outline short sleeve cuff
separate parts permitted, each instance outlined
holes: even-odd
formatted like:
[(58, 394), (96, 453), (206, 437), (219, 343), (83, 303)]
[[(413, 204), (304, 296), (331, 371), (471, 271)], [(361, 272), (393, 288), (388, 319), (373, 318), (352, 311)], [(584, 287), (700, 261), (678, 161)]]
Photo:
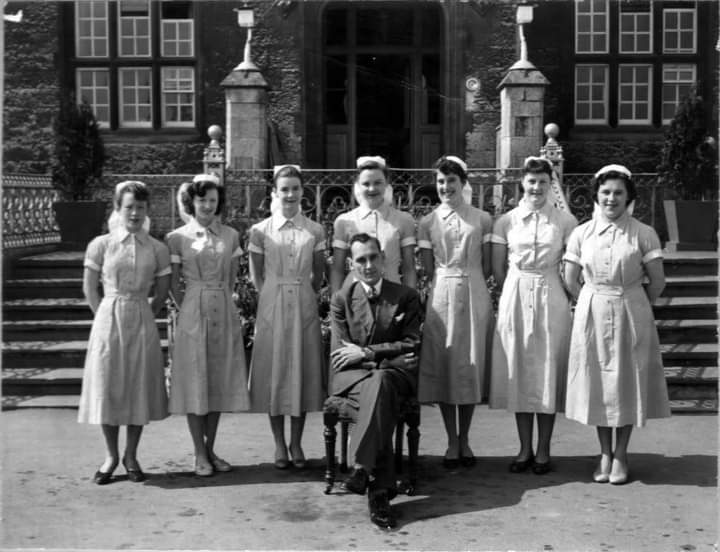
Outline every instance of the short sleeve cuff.
[(422, 249), (428, 249), (432, 250), (432, 245), (430, 241), (421, 239), (417, 243), (418, 247)]
[(492, 239), (491, 241), (492, 235), (490, 234), (485, 234), (482, 239), (482, 243), (491, 243)]
[(172, 273), (172, 270), (169, 266), (157, 272), (155, 276), (158, 277), (164, 276), (168, 275)]
[(182, 264), (182, 260), (180, 255), (172, 254), (171, 253), (170, 260), (171, 264)]
[(661, 249), (654, 249), (646, 254), (642, 259), (642, 263), (645, 264), (655, 259), (661, 258), (659, 259), (665, 258)]
[(100, 272), (101, 272), (101, 267), (96, 263), (87, 257), (84, 261), (84, 267), (89, 268), (95, 271)]
[(235, 258), (240, 257), (244, 252), (243, 250), (239, 245), (233, 252), (231, 256), (231, 258)]
[(332, 246), (339, 249), (348, 250), (350, 245), (346, 242), (342, 240), (338, 239), (334, 239), (332, 242)]
[(507, 244), (507, 240), (501, 236), (493, 233), (489, 235), (489, 241), (492, 243), (505, 245)]
[(323, 241), (318, 241), (313, 250), (315, 252), (320, 252), (325, 251), (326, 247), (325, 242)]
[(581, 265), (581, 261), (580, 257), (579, 257), (573, 253), (569, 252), (566, 251), (564, 255), (563, 256), (563, 260), (571, 262), (575, 264)]
[(416, 240), (414, 236), (410, 236), (401, 240), (400, 245), (401, 249), (403, 247), (414, 245), (416, 244)]

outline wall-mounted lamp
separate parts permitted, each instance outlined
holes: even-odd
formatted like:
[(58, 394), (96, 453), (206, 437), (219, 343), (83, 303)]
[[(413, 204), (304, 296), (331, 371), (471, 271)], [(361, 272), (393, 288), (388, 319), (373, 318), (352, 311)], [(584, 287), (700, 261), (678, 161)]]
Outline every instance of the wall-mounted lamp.
[(237, 14), (237, 20), (238, 26), (247, 30), (246, 40), (244, 48), (244, 56), (243, 61), (234, 70), (259, 71), (258, 67), (251, 61), (251, 50), (252, 30), (255, 24), (254, 17), (254, 10), (246, 5), (242, 8), (234, 8), (234, 10)]
[(516, 12), (516, 22), (518, 26), (518, 30), (520, 41), (520, 60), (513, 65), (512, 69), (533, 69), (535, 68), (533, 64), (529, 62), (527, 44), (524, 31), (524, 25), (530, 24), (533, 20), (533, 6), (529, 5), (518, 5)]

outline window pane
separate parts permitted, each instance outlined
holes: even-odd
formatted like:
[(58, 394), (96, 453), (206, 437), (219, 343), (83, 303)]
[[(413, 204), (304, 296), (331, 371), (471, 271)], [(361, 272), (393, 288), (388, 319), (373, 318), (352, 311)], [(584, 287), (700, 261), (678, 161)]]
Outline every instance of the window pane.
[(161, 2), (161, 17), (164, 19), (186, 19), (191, 18), (191, 2)]
[(577, 48), (579, 52), (586, 52), (590, 50), (590, 35), (582, 35), (578, 37), (578, 48)]
[(325, 40), (327, 45), (334, 45), (345, 44), (347, 39), (347, 10), (343, 8), (339, 9), (328, 8), (325, 12), (325, 23), (326, 35)]
[(637, 52), (650, 52), (650, 39), (649, 35), (637, 35)]
[(630, 52), (634, 50), (634, 41), (632, 35), (624, 34), (621, 38), (621, 50), (624, 52)]
[(590, 103), (582, 103), (577, 105), (576, 115), (578, 119), (585, 120), (590, 118)]
[(585, 15), (581, 15), (583, 16), (578, 16), (577, 21), (577, 31), (581, 33), (587, 33), (591, 31), (590, 19), (591, 18)]
[(600, 103), (593, 103), (592, 106), (591, 116), (590, 118), (594, 120), (601, 120), (605, 119), (604, 105)]
[(619, 118), (625, 120), (632, 120), (632, 104), (628, 103), (620, 104)]
[(598, 35), (594, 36), (593, 37), (593, 51), (599, 52), (605, 50), (606, 38), (604, 35), (596, 36)]

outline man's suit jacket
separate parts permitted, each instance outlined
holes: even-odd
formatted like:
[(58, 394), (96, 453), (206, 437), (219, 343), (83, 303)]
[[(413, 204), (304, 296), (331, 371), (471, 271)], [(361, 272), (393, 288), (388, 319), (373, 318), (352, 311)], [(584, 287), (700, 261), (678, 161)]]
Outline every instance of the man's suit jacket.
[(421, 316), (421, 308), (419, 294), (410, 287), (383, 280), (380, 293), (373, 309), (361, 283), (357, 281), (349, 281), (331, 298), (331, 350), (333, 351), (342, 346), (342, 340), (368, 348), (374, 352), (374, 359), (370, 361), (364, 360), (339, 372), (335, 372), (331, 366), (331, 394), (341, 395), (370, 374), (371, 369), (399, 369), (408, 379), (415, 390), (417, 379), (417, 368), (410, 370), (405, 367), (403, 357), (407, 352), (419, 353)]

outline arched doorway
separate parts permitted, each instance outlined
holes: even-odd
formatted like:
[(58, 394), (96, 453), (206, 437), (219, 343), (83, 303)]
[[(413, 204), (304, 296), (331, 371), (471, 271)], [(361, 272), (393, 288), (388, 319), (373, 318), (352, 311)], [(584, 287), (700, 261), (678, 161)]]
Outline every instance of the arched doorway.
[(349, 168), (358, 155), (383, 155), (392, 167), (427, 167), (442, 151), (442, 70), (443, 12), (437, 4), (412, 2), (333, 2), (327, 4), (322, 13), (322, 130), (324, 166), (331, 168)]

